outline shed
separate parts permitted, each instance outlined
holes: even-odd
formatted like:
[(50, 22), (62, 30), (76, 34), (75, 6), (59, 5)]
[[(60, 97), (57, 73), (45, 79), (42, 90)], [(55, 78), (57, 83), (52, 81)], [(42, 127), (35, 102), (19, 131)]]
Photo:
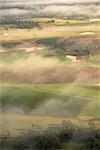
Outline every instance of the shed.
[(77, 50), (73, 51), (73, 52), (66, 55), (66, 57), (72, 59), (72, 62), (78, 62), (88, 60), (90, 56), (90, 52), (87, 50)]

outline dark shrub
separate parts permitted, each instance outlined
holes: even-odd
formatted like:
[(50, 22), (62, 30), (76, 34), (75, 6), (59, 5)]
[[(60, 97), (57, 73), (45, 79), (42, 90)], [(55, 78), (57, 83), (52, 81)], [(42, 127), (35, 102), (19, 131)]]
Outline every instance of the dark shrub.
[(86, 127), (77, 127), (72, 124), (72, 123), (64, 121), (62, 124), (58, 125), (49, 125), (47, 129), (43, 129), (38, 126), (33, 126), (33, 129), (26, 132), (20, 136), (14, 137), (16, 138), (6, 137), (0, 137), (0, 148), (3, 150), (56, 150), (61, 149), (63, 143), (65, 145), (69, 143), (75, 144), (79, 144), (81, 148), (79, 149), (82, 150), (99, 150), (100, 148), (100, 129), (98, 129), (91, 127), (92, 128)]
[(100, 130), (98, 129), (90, 129), (92, 130), (91, 134), (88, 138), (86, 142), (83, 147), (84, 149), (85, 150), (85, 149), (88, 150), (100, 150)]
[(61, 147), (61, 145), (59, 140), (57, 136), (56, 135), (44, 134), (42, 135), (37, 137), (36, 144), (36, 148), (40, 150), (48, 150), (53, 149), (51, 150), (56, 149), (62, 148)]

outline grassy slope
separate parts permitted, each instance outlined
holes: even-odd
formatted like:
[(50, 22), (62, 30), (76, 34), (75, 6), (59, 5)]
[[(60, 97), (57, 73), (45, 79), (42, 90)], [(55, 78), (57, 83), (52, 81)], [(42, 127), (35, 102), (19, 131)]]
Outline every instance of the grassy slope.
[[(30, 112), (36, 110), (37, 110), (37, 113), (35, 114), (43, 115), (55, 116), (55, 112), (56, 110), (56, 115), (71, 117), (82, 116), (100, 117), (100, 106), (99, 99), (100, 97), (99, 88), (95, 87), (83, 87), (81, 86), (77, 87), (72, 85), (58, 84), (60, 85), (54, 84), (50, 84), (52, 85), (41, 85), (27, 86), (29, 85), (23, 86), (1, 86), (0, 89), (0, 101), (2, 110), (5, 110), (9, 108), (9, 107), (13, 107), (22, 108), (25, 112), (29, 111)], [(53, 112), (48, 112), (50, 109)], [(48, 109), (47, 105), (49, 105), (49, 110)], [(43, 106), (45, 110), (43, 112)], [(41, 110), (40, 114), (39, 114), (39, 110)]]

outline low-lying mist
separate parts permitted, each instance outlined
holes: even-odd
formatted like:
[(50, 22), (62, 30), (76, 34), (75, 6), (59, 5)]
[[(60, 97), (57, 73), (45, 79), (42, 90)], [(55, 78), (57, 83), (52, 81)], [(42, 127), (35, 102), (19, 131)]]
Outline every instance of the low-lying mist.
[(47, 58), (35, 55), (29, 57), (28, 58), (22, 59), (17, 60), (11, 63), (5, 62), (0, 62), (0, 82), (5, 83), (18, 83), (16, 84), (29, 83), (31, 84), (36, 83), (82, 83), (80, 84), (98, 82), (100, 79), (100, 69), (98, 68), (93, 67), (77, 66), (68, 67), (67, 63), (66, 66), (61, 66), (61, 62), (58, 59), (54, 58)]

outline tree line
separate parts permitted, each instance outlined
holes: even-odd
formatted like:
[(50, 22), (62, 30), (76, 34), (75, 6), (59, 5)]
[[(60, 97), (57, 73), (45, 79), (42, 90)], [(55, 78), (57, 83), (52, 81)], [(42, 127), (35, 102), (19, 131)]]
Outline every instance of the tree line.
[(9, 19), (4, 19), (0, 20), (0, 25), (9, 25), (7, 26), (12, 25), (16, 28), (29, 29), (31, 29), (35, 27), (40, 28), (40, 24), (37, 22), (32, 21), (30, 20), (31, 21), (23, 20), (25, 21), (21, 20)]

